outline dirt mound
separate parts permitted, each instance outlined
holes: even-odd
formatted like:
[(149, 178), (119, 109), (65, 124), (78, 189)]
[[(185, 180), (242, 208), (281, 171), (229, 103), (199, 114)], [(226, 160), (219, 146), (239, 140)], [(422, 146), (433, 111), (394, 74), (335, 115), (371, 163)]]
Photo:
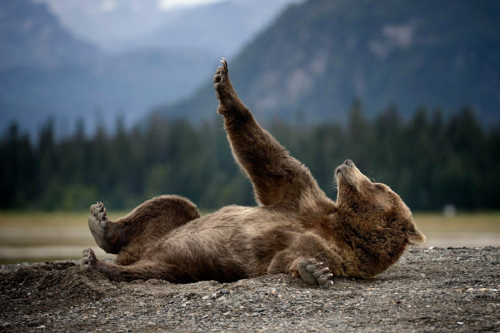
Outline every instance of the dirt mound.
[(2, 296), (0, 300), (0, 311), (3, 313), (17, 310), (22, 308), (24, 313), (29, 314), (33, 312), (38, 312), (41, 308), (49, 310), (54, 307), (58, 307), (99, 300), (108, 292), (112, 291), (113, 287), (107, 279), (99, 273), (95, 272), (84, 274), (74, 262), (60, 262), (56, 263), (48, 263), (35, 265), (21, 268), (13, 272), (0, 274), (0, 293)]
[(463, 331), (500, 332), (500, 248), (487, 247), (483, 248), (457, 248), (409, 249), (395, 266), (373, 279), (364, 280), (348, 279), (336, 279), (333, 287), (327, 290), (318, 289), (304, 284), (301, 280), (285, 275), (275, 275), (223, 284), (213, 281), (181, 285), (159, 280), (139, 281), (128, 283), (111, 283), (98, 272), (81, 272), (74, 261), (28, 265), (19, 268), (13, 265), (0, 267), (0, 297), (0, 331), (21, 332), (47, 330), (53, 332), (81, 331), (164, 332), (216, 332), (278, 331), (312, 332), (345, 331), (349, 332), (370, 331), (399, 332), (420, 331), (457, 332)]

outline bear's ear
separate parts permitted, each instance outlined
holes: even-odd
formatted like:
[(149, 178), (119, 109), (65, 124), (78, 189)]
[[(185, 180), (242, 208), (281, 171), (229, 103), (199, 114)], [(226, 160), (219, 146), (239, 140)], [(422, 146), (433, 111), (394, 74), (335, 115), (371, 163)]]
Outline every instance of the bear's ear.
[(419, 245), (425, 242), (426, 240), (426, 236), (416, 229), (416, 226), (413, 226), (413, 228), (409, 230), (408, 235), (408, 241), (410, 245)]

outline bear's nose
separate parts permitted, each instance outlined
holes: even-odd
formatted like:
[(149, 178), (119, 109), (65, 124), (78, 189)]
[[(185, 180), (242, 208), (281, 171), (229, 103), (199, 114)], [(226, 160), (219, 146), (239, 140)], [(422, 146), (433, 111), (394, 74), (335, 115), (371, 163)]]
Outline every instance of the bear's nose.
[(345, 160), (344, 164), (349, 166), (353, 166), (353, 162), (349, 159), (346, 159), (348, 160)]

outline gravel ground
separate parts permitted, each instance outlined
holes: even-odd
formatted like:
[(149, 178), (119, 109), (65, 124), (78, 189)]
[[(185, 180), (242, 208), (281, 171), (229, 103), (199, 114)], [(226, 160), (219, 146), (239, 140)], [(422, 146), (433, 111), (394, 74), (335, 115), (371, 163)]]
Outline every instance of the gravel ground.
[(76, 261), (63, 261), (26, 265), (6, 265), (0, 267), (0, 331), (11, 332), (109, 332), (250, 332), (276, 331), (289, 332), (366, 331), (397, 332), (416, 331), (459, 332), (463, 331), (500, 332), (500, 247), (479, 248), (414, 248), (407, 251), (397, 264), (383, 274), (369, 280), (337, 279), (331, 289), (323, 290), (307, 286), (299, 280), (285, 275), (276, 275), (224, 284), (212, 281), (181, 285), (155, 280), (126, 283), (113, 283), (97, 272), (81, 272)]

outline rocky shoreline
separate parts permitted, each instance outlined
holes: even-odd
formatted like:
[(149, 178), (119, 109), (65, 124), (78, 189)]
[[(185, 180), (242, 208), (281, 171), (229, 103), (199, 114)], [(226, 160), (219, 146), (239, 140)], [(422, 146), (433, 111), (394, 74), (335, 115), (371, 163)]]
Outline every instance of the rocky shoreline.
[(296, 279), (286, 275), (269, 276), (223, 284), (213, 281), (181, 285), (155, 280), (126, 283), (113, 283), (97, 272), (80, 272), (77, 261), (63, 261), (32, 264), (5, 265), (0, 267), (0, 331), (11, 332), (207, 332), (275, 332), (319, 332), (332, 331), (355, 332), (364, 331), (403, 332), (416, 331), (459, 332), (463, 331), (500, 332), (500, 247), (478, 248), (413, 248), (408, 250), (397, 264), (375, 278), (367, 280), (347, 279), (336, 279), (334, 285), (328, 290), (313, 288)]

